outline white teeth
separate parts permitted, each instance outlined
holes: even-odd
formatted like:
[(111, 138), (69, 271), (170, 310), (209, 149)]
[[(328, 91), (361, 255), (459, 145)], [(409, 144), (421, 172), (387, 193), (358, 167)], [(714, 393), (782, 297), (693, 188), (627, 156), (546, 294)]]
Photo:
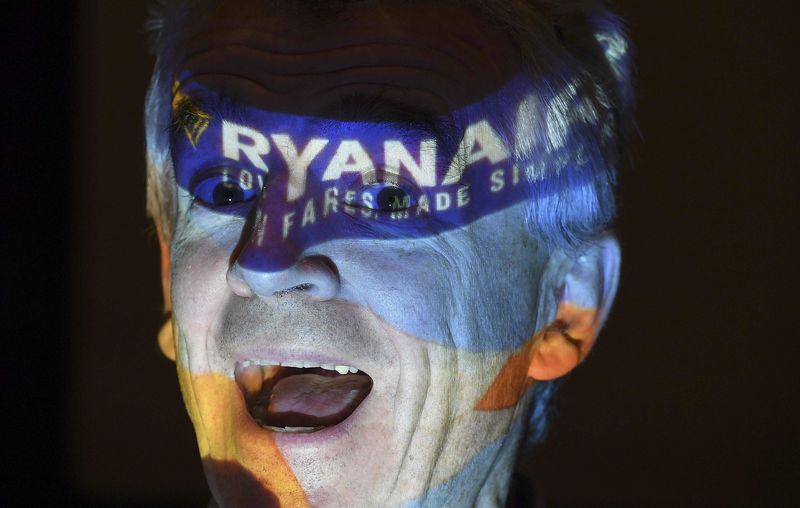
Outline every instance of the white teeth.
[(342, 365), (324, 364), (320, 364), (316, 362), (308, 361), (289, 361), (281, 362), (270, 360), (265, 360), (258, 359), (254, 360), (245, 360), (237, 363), (237, 369), (245, 369), (254, 366), (265, 367), (280, 366), (294, 368), (321, 368), (326, 370), (335, 371), (342, 375), (350, 373), (353, 374), (360, 372), (358, 368)]
[(261, 367), (268, 366), (278, 366), (282, 364), (276, 361), (268, 360), (263, 360), (259, 359), (257, 360), (246, 360), (241, 362), (240, 361), (238, 365), (243, 368), (248, 367), (252, 365), (263, 366)]

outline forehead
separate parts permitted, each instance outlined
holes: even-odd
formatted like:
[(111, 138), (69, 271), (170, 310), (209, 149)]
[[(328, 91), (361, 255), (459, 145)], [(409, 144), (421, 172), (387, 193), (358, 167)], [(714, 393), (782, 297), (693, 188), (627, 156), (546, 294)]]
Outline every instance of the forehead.
[(260, 109), (306, 115), (317, 115), (343, 98), (355, 94), (381, 97), (405, 104), (411, 104), (442, 114), (475, 101), (501, 86), (519, 71), (520, 63), (518, 53), (506, 34), (486, 20), (472, 8), (462, 3), (438, 2), (318, 2), (330, 6), (320, 13), (315, 9), (298, 7), (302, 2), (285, 2), (275, 5), (261, 1), (227, 1), (218, 4), (199, 20), (182, 49), (183, 58), (176, 67), (179, 73), (189, 73), (207, 87), (236, 97)]

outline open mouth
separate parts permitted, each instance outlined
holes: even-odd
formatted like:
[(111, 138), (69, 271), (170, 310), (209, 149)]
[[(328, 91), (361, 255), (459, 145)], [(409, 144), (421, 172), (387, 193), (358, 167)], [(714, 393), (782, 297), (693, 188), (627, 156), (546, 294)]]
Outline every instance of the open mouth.
[(235, 379), (243, 394), (250, 415), (261, 427), (279, 432), (313, 432), (339, 424), (350, 416), (370, 392), (373, 384), (370, 376), (356, 368), (340, 365), (336, 366), (309, 362), (272, 362), (257, 360), (247, 360), (236, 364)]

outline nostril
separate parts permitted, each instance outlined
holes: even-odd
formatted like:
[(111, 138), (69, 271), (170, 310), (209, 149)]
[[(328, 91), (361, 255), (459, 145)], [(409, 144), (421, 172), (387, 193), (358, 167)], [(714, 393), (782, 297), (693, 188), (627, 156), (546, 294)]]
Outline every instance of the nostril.
[(238, 259), (229, 269), (227, 278), (229, 287), (236, 295), (246, 298), (257, 296), (266, 297), (271, 296), (280, 297), (292, 295), (311, 298), (317, 300), (327, 300), (335, 297), (338, 293), (340, 286), (338, 271), (335, 265), (329, 258), (322, 256), (311, 256), (300, 260), (295, 264), (276, 271), (267, 271), (249, 268), (242, 266)]
[(312, 255), (306, 257), (298, 263), (298, 271), (303, 273), (304, 283), (300, 286), (308, 286), (303, 290), (311, 297), (318, 300), (327, 300), (333, 298), (338, 294), (340, 287), (340, 276), (336, 264), (328, 257), (320, 255)]
[(273, 296), (281, 297), (294, 292), (311, 291), (314, 289), (314, 285), (310, 283), (303, 283), (293, 287), (273, 292)]

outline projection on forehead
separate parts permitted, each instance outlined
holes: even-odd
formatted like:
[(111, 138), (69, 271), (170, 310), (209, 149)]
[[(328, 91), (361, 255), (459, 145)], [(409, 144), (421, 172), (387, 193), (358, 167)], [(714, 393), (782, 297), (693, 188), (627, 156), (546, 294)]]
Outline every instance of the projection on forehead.
[(523, 173), (513, 160), (514, 132), (513, 125), (524, 99), (523, 81), (518, 79), (497, 92), (494, 108), (486, 106), (491, 97), (449, 114), (439, 125), (394, 122), (348, 121), (271, 112), (231, 102), (197, 84), (177, 85), (173, 106), (173, 156), (177, 184), (191, 194), (196, 205), (220, 214), (245, 216), (254, 212), (253, 232), (238, 261), (246, 269), (266, 271), (278, 271), (293, 265), (300, 255), (329, 240), (362, 238), (379, 239), (426, 237), (457, 228), (519, 202), (527, 196)]

